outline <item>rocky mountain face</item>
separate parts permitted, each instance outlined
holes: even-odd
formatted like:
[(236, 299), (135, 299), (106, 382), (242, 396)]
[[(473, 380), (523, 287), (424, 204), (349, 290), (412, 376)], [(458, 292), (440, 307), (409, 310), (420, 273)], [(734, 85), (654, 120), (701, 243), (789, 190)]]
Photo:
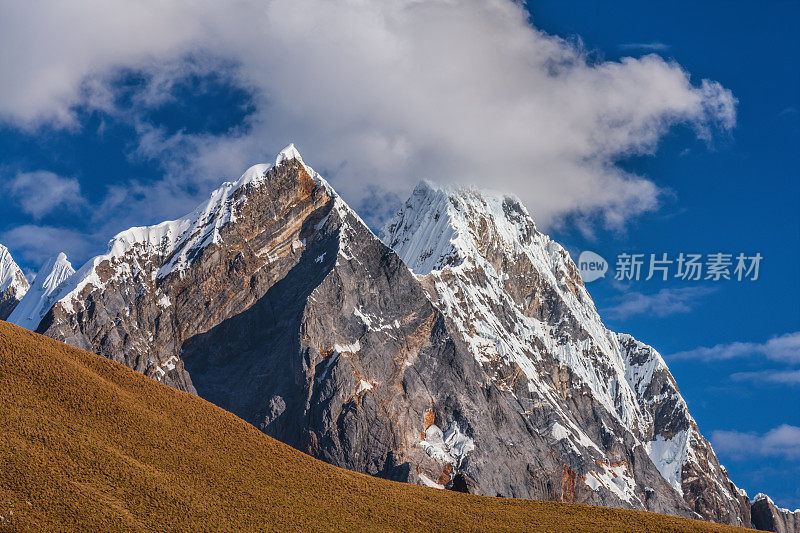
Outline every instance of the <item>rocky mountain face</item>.
[(752, 520), (754, 527), (760, 530), (777, 532), (778, 533), (795, 533), (800, 532), (800, 508), (793, 511), (783, 508), (777, 507), (773, 501), (767, 495), (759, 493), (754, 499), (752, 505)]
[(119, 233), (107, 249), (51, 290), (37, 331), (115, 360), (167, 384), (194, 393), (234, 413), (276, 438), (335, 465), (395, 480), (490, 495), (581, 502), (649, 510), (749, 526), (750, 502), (731, 482), (693, 420), (664, 361), (652, 347), (605, 329), (572, 261), (563, 249), (537, 230), (525, 208), (514, 197), (421, 184), (378, 238), (291, 146), (279, 154), (274, 165), (254, 165), (238, 181), (225, 183), (194, 211), (181, 219)]
[(624, 503), (654, 510), (653, 495), (665, 492), (652, 481), (654, 469), (693, 512), (706, 519), (733, 524), (750, 524), (749, 500), (736, 488), (720, 466), (709, 443), (702, 437), (662, 357), (653, 349), (626, 335), (611, 333), (604, 326), (572, 260), (562, 247), (538, 231), (523, 205), (514, 197), (468, 189), (453, 189), (422, 182), (381, 235), (420, 278), (433, 301), (460, 335), (489, 380), (513, 398), (519, 409), (576, 476), (575, 498), (582, 501), (584, 493), (608, 488)]
[(8, 249), (4, 246), (0, 244), (0, 320), (6, 320), (24, 296), (30, 286), (22, 271), (13, 259)]
[(189, 339), (214, 327), (253, 306), (271, 286), (284, 277), (304, 251), (303, 240), (315, 231), (314, 226), (330, 209), (331, 198), (306, 170), (292, 147), (280, 154), (275, 166), (257, 165), (251, 168), (236, 182), (227, 182), (212, 193), (209, 199), (185, 217), (153, 226), (132, 228), (117, 235), (111, 240), (107, 253), (92, 259), (58, 288), (53, 305), (36, 330), (80, 348), (96, 352), (179, 389), (196, 392), (190, 375), (185, 371), (181, 348)]

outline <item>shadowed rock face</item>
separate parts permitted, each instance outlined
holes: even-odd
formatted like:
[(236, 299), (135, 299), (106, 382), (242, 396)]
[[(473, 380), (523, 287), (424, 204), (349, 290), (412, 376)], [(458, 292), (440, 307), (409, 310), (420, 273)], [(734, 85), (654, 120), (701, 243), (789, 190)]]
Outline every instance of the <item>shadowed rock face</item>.
[(16, 296), (16, 292), (13, 287), (9, 287), (0, 292), (0, 320), (6, 320), (11, 313), (18, 304), (20, 300)]
[(760, 530), (776, 532), (777, 533), (795, 533), (800, 532), (800, 510), (790, 511), (787, 509), (778, 508), (770, 498), (762, 494), (758, 494), (755, 498), (752, 504), (752, 522), (754, 527)]
[[(523, 206), (508, 200), (469, 220), (477, 244), (472, 262), (463, 263), (465, 249), (437, 248), (413, 258), (397, 246), (401, 257), (378, 239), (293, 149), (286, 149), (272, 167), (254, 166), (238, 182), (224, 185), (190, 216), (148, 228), (132, 228), (113, 239), (108, 253), (92, 260), (58, 290), (56, 303), (38, 326), (39, 332), (109, 357), (174, 387), (193, 392), (234, 413), (270, 435), (335, 465), (395, 480), (501, 496), (570, 501), (626, 507), (749, 525), (749, 507), (739, 508), (733, 487), (691, 418), (673, 380), (657, 352), (626, 336), (619, 336), (603, 328), (574, 266), (564, 251), (537, 232)], [(664, 449), (672, 453), (686, 443), (701, 456), (696, 477), (684, 453), (676, 481), (654, 464), (651, 442), (673, 442)], [(501, 218), (514, 226), (518, 243), (509, 245)], [(417, 276), (405, 266), (436, 265)], [(564, 359), (578, 347), (578, 359)], [(718, 489), (714, 479), (731, 487)]]

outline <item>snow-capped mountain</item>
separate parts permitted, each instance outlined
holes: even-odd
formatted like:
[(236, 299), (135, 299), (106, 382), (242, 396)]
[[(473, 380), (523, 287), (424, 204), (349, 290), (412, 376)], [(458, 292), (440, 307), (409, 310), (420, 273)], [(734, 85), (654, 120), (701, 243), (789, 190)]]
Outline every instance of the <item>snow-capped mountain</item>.
[(43, 317), (52, 306), (54, 302), (53, 293), (63, 282), (75, 272), (66, 255), (62, 252), (48, 259), (40, 268), (32, 285), (28, 290), (25, 295), (7, 319), (10, 322), (34, 331)]
[[(516, 197), (464, 188), (455, 189), (422, 182), (380, 236), (424, 282), (432, 299), (462, 335), (467, 346), (493, 383), (512, 394), (524, 413), (538, 413), (535, 428), (559, 441), (555, 448), (572, 449), (586, 461), (569, 463), (586, 489), (615, 488), (604, 477), (621, 458), (626, 466), (619, 477), (626, 483), (616, 494), (628, 504), (645, 504), (649, 494), (636, 471), (633, 449), (644, 449), (655, 468), (696, 513), (707, 519), (749, 525), (748, 505), (719, 464), (708, 442), (702, 437), (662, 357), (655, 350), (626, 335), (615, 334), (605, 328), (572, 260), (561, 246), (538, 231), (526, 209)], [(631, 450), (615, 450), (607, 442), (631, 442)]]
[(24, 296), (30, 286), (22, 271), (13, 259), (8, 249), (0, 243), (0, 320), (4, 320), (8, 317)]
[(749, 526), (749, 500), (730, 481), (692, 418), (660, 354), (634, 339), (605, 329), (572, 261), (562, 247), (539, 232), (522, 204), (513, 197), (421, 183), (379, 239), (290, 145), (270, 165), (251, 166), (239, 180), (225, 183), (191, 213), (174, 221), (126, 230), (112, 239), (107, 250), (50, 290), (43, 319), (31, 329), (113, 359), (176, 388), (196, 393), (288, 444), (339, 466), (391, 479), (483, 494), (623, 506)]

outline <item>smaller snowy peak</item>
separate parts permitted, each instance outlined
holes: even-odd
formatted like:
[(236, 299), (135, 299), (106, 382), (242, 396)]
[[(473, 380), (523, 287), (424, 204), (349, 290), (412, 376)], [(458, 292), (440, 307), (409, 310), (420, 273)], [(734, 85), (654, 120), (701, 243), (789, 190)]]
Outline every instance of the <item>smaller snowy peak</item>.
[[(752, 503), (755, 503), (761, 501), (765, 501), (769, 504), (773, 506), (779, 511), (783, 513), (792, 515), (796, 514), (800, 515), (800, 508), (796, 509), (792, 511), (787, 508), (782, 508), (777, 506), (770, 496), (763, 493), (759, 493), (753, 498)], [(745, 497), (747, 492), (745, 492), (740, 489), (739, 490), (744, 493)]]
[(0, 243), (0, 294), (12, 287), (16, 299), (20, 300), (28, 290), (30, 286), (22, 271), (13, 259), (9, 250)]
[(37, 328), (43, 317), (52, 306), (53, 302), (53, 294), (60, 285), (76, 272), (63, 252), (47, 260), (40, 268), (32, 285), (22, 300), (9, 317), (8, 321), (33, 331)]
[(772, 499), (767, 495), (763, 493), (758, 493), (753, 499), (752, 501), (755, 502), (762, 501), (760, 500), (765, 500), (769, 503), (774, 505), (774, 503)]
[(514, 196), (472, 187), (458, 187), (438, 184), (425, 180), (418, 184), (409, 198), (393, 218), (386, 225), (381, 233), (381, 239), (397, 253), (414, 273), (424, 276), (432, 271), (460, 264), (465, 260), (481, 253), (482, 245), (489, 242), (508, 251), (524, 251), (535, 235), (544, 238), (541, 244), (548, 245), (550, 240), (537, 232), (531, 216), (520, 200)]
[(257, 183), (265, 178), (266, 174), (273, 167), (271, 165), (263, 163), (261, 164), (256, 164), (247, 169), (236, 182), (224, 182), (223, 187), (235, 189), (248, 184)]
[(778, 505), (773, 501), (771, 497), (763, 493), (759, 493), (752, 499), (752, 504), (756, 504), (757, 502), (764, 501), (776, 509), (780, 513), (787, 515), (797, 516), (796, 521), (800, 516), (800, 508), (796, 509), (793, 511), (787, 508), (778, 507)]
[(641, 399), (656, 373), (660, 371), (670, 372), (660, 353), (650, 346), (637, 340), (629, 334), (620, 333), (616, 335), (626, 363), (626, 380)]

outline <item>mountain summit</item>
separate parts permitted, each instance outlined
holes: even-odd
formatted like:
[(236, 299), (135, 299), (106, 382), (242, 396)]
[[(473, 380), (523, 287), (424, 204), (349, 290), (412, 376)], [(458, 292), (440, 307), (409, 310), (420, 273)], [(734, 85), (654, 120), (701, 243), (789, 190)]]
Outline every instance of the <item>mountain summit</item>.
[(37, 274), (33, 284), (8, 318), (9, 322), (19, 325), (28, 329), (35, 330), (46, 312), (50, 309), (54, 302), (50, 295), (69, 277), (76, 272), (63, 252), (49, 259), (42, 265)]
[(30, 286), (22, 271), (12, 257), (8, 249), (0, 243), (0, 320), (6, 320), (24, 296)]
[(292, 446), (335, 465), (388, 479), (487, 495), (578, 502), (646, 510), (741, 525), (750, 525), (749, 498), (734, 486), (699, 431), (662, 357), (651, 347), (605, 328), (572, 260), (562, 247), (538, 231), (525, 207), (513, 196), (421, 183), (378, 238), (290, 144), (270, 165), (251, 166), (237, 181), (225, 183), (191, 213), (175, 221), (127, 230), (113, 238), (106, 253), (93, 258), (49, 295), (50, 307), (35, 327), (36, 331), (118, 361), (163, 383), (195, 393)]

